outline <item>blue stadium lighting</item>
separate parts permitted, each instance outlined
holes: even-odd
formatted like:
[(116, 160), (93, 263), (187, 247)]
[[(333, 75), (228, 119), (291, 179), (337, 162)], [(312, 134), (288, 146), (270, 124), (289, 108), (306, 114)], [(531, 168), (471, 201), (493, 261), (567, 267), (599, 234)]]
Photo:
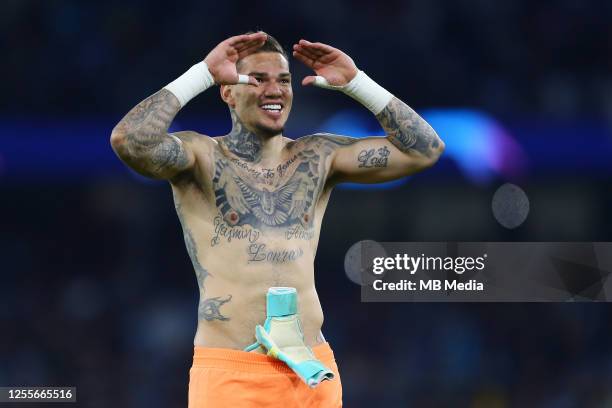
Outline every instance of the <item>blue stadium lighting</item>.
[[(468, 180), (477, 185), (485, 185), (497, 178), (510, 179), (526, 171), (526, 155), (519, 144), (500, 123), (491, 116), (478, 110), (462, 109), (431, 109), (423, 112), (423, 116), (436, 130), (446, 144), (446, 150), (442, 159), (453, 160)], [(385, 134), (373, 117), (364, 112), (353, 110), (343, 110), (332, 116), (321, 125), (321, 131), (355, 137), (380, 136)], [(411, 177), (386, 183), (369, 185), (365, 184), (344, 183), (339, 187), (347, 189), (361, 189), (374, 190), (394, 188), (406, 183)]]
[(445, 143), (446, 149), (443, 157), (455, 161), (465, 177), (473, 183), (479, 185), (486, 185), (497, 178), (511, 179), (525, 172), (527, 164), (527, 157), (524, 150), (514, 137), (497, 121), (491, 116), (481, 111), (466, 109), (434, 109), (423, 112), (423, 116), (438, 133)]

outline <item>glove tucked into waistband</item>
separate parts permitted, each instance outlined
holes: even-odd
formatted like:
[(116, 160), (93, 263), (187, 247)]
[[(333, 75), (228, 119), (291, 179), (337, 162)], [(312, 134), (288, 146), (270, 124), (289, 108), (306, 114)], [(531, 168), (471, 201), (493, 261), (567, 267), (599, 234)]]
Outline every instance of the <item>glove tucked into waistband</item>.
[(257, 342), (246, 348), (245, 351), (251, 351), (263, 346), (268, 355), (284, 362), (310, 387), (313, 388), (323, 381), (333, 379), (334, 374), (315, 357), (312, 351), (304, 342), (304, 337), (297, 309), (297, 292), (295, 288), (273, 287), (268, 290), (267, 297), (267, 317), (263, 326), (257, 324), (256, 333)]

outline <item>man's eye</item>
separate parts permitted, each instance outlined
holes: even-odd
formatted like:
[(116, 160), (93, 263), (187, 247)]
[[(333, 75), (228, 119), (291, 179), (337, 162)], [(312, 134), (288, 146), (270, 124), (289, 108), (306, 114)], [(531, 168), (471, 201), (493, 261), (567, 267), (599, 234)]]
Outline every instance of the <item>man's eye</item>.
[(287, 79), (283, 79), (280, 81), (284, 84), (289, 84), (290, 82), (291, 81)]
[(255, 78), (258, 83), (264, 82), (263, 81), (263, 79), (258, 77)]

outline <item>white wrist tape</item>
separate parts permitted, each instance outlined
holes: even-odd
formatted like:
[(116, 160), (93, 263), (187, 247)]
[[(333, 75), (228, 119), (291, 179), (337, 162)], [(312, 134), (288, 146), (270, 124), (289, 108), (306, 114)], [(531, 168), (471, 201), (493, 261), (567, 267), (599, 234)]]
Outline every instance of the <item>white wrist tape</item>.
[(214, 85), (214, 79), (208, 69), (207, 65), (203, 60), (190, 68), (182, 75), (163, 88), (166, 89), (175, 95), (179, 101), (182, 107), (193, 98), (205, 90)]
[(238, 84), (249, 84), (249, 76), (247, 75), (239, 74), (238, 77)]
[(366, 75), (363, 71), (359, 70), (356, 76), (348, 83), (342, 86), (336, 86), (330, 85), (324, 77), (320, 76), (315, 77), (314, 85), (322, 88), (338, 90), (350, 96), (362, 104), (376, 115), (382, 111), (392, 99), (393, 95)]

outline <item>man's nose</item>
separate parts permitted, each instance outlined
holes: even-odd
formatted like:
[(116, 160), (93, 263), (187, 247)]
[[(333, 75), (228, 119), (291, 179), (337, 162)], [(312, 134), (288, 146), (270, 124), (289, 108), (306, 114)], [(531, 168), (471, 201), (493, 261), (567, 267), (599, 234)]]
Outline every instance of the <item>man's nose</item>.
[(275, 81), (266, 81), (264, 87), (264, 95), (267, 96), (281, 96), (282, 94), (282, 90), (279, 84)]

